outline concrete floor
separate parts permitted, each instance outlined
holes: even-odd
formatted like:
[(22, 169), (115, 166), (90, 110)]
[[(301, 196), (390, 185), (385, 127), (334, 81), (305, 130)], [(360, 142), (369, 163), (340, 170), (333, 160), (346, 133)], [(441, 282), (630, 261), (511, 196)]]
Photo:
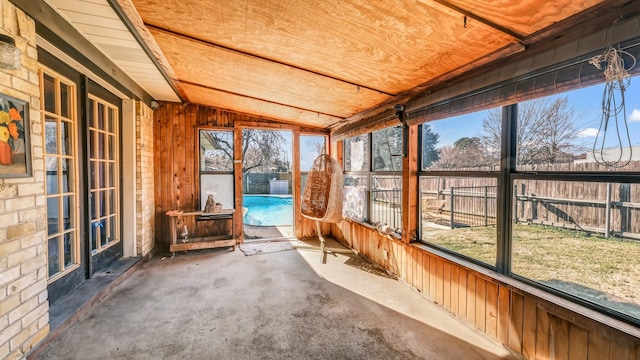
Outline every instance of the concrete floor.
[(293, 250), (249, 256), (225, 249), (214, 249), (176, 254), (175, 258), (156, 256), (145, 264), (46, 348), (38, 359), (519, 359), (500, 344), (455, 318), (442, 308), (427, 301), (416, 292), (355, 255), (329, 255), (326, 264), (321, 264), (319, 252), (304, 250)]

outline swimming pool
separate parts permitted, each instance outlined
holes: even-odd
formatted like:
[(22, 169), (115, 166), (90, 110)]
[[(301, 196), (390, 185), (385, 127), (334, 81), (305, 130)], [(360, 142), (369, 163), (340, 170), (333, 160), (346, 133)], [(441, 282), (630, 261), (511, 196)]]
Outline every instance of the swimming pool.
[(244, 224), (249, 225), (260, 226), (293, 225), (293, 203), (291, 195), (243, 195), (243, 207), (248, 209), (243, 218)]

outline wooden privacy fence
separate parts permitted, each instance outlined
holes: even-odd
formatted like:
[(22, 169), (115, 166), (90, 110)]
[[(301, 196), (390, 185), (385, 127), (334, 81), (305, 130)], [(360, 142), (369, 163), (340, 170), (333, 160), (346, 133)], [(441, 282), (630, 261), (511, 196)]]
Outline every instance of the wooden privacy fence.
[(606, 237), (613, 236), (636, 239), (640, 239), (640, 203), (632, 202), (632, 198), (637, 199), (638, 187), (630, 184), (596, 183), (549, 181), (523, 181), (514, 185), (514, 194), (515, 198), (513, 218), (514, 222), (535, 223), (604, 234)]
[[(633, 202), (640, 198), (640, 185), (619, 183), (580, 182), (538, 180), (520, 180), (514, 184), (514, 195), (513, 222), (518, 223), (533, 223), (603, 234), (607, 237), (614, 236), (640, 240), (640, 202)], [(421, 190), (421, 207), (423, 219), (453, 228), (464, 227), (491, 226), (496, 224), (497, 186), (454, 186), (444, 189)]]
[(429, 220), (442, 224), (447, 224), (451, 229), (459, 227), (471, 227), (496, 225), (496, 206), (497, 186), (453, 186), (448, 189), (425, 191), (421, 191), (421, 202), (423, 218)]

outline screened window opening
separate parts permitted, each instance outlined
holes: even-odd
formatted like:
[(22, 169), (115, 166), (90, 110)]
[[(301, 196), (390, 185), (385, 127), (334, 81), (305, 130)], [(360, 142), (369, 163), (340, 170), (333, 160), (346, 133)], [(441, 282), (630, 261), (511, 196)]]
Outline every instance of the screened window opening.
[(422, 171), (495, 171), (499, 170), (500, 154), (501, 118), (501, 108), (497, 108), (435, 121), (422, 125), (421, 136)]
[(343, 201), (343, 216), (354, 221), (370, 223), (383, 232), (400, 234), (402, 227), (402, 168), (403, 146), (403, 129), (399, 127), (390, 127), (364, 135), (355, 136), (344, 141), (344, 155), (345, 171)]
[(517, 180), (514, 185), (516, 189), (512, 230), (512, 273), (528, 279), (640, 320), (640, 299), (638, 292), (640, 282), (640, 184), (605, 182), (544, 180)]
[[(640, 171), (640, 143), (637, 135), (640, 131), (640, 82), (637, 77), (631, 77), (622, 99), (619, 90), (611, 91), (604, 83), (518, 104), (517, 157), (517, 170), (525, 171), (577, 172)], [(499, 137), (493, 136), (490, 144), (499, 144)]]
[(206, 204), (207, 198), (212, 195), (216, 203), (220, 203), (222, 208), (227, 209), (235, 208), (234, 193), (233, 164), (234, 144), (234, 131), (206, 129), (200, 129), (199, 134), (200, 189), (200, 210), (204, 209)]
[(420, 178), (420, 215), (422, 240), (437, 246), (460, 254), (492, 266), (496, 265), (497, 249), (497, 182), (496, 178), (475, 177), (425, 176)]

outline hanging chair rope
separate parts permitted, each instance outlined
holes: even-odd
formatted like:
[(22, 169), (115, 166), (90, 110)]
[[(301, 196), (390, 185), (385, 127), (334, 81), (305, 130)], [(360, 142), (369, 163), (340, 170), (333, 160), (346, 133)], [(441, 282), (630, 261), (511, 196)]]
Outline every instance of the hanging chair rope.
[[(626, 112), (625, 99), (625, 91), (630, 85), (630, 76), (629, 71), (637, 64), (634, 56), (623, 50), (610, 47), (605, 53), (591, 58), (589, 63), (602, 70), (602, 63), (607, 63), (604, 73), (606, 80), (602, 101), (602, 115), (599, 128), (592, 149), (593, 157), (598, 164), (615, 168), (627, 166), (632, 158), (632, 150)], [(615, 150), (606, 150), (606, 144), (609, 140), (615, 142)], [(630, 57), (631, 61), (626, 67), (623, 57)], [(615, 138), (611, 140), (611, 134), (615, 130)]]

